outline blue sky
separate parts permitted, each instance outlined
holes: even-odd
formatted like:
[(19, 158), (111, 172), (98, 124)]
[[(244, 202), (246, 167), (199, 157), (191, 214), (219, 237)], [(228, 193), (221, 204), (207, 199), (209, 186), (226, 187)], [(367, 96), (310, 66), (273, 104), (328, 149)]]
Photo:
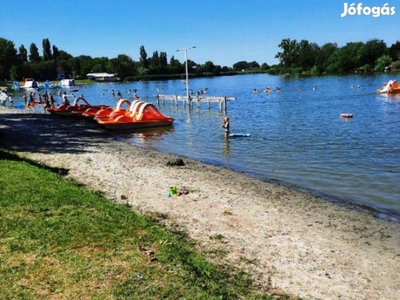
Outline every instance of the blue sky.
[(386, 3), (397, 11), (394, 15), (376, 17), (360, 15), (341, 17), (346, 1), (326, 0), (283, 1), (279, 0), (113, 0), (69, 0), (65, 1), (43, 0), (2, 0), (0, 7), (0, 37), (14, 42), (16, 49), (22, 44), (29, 50), (31, 43), (35, 43), (42, 54), (42, 40), (48, 38), (51, 44), (75, 56), (84, 55), (113, 58), (121, 54), (126, 54), (135, 60), (139, 60), (139, 49), (143, 44), (149, 57), (155, 51), (167, 53), (168, 60), (173, 56), (183, 63), (185, 54), (175, 50), (191, 46), (197, 47), (188, 51), (188, 58), (200, 64), (210, 61), (217, 65), (230, 66), (239, 61), (256, 61), (261, 64), (265, 62), (271, 65), (279, 62), (274, 58), (279, 49), (278, 44), (285, 38), (300, 40), (304, 39), (322, 45), (329, 42), (335, 42), (342, 47), (348, 42), (366, 41), (376, 38), (383, 40), (389, 46), (400, 39), (400, 0), (391, 1), (373, 0), (346, 3), (362, 3), (363, 7), (383, 7)]

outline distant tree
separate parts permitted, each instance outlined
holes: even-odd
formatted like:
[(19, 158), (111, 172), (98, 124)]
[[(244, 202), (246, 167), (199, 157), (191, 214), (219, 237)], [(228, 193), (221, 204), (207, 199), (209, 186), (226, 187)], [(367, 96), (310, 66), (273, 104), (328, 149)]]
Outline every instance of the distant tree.
[(213, 75), (220, 75), (222, 71), (222, 67), (219, 65), (215, 66), (215, 67), (213, 71)]
[(188, 68), (188, 73), (194, 73), (197, 68), (197, 64), (193, 61), (189, 59), (187, 60)]
[(35, 79), (40, 80), (52, 80), (56, 78), (57, 76), (57, 66), (54, 60), (50, 60), (46, 61), (42, 61), (38, 63), (37, 64), (37, 69), (39, 73), (34, 76)]
[(86, 77), (86, 74), (91, 73), (93, 69), (93, 59), (91, 56), (81, 55), (82, 56), (75, 57), (74, 66), (75, 70), (76, 70), (78, 75), (79, 75), (82, 77)]
[(19, 48), (19, 57), (22, 62), (27, 62), (28, 60), (28, 54), (27, 49), (23, 46), (25, 45), (21, 45)]
[(260, 66), (258, 62), (254, 61), (250, 62), (244, 61), (240, 61), (233, 64), (233, 68), (235, 71), (250, 70), (255, 70), (260, 68)]
[(222, 67), (221, 72), (222, 72), (226, 73), (230, 71), (228, 67), (227, 66), (223, 66), (225, 67)]
[[(113, 68), (114, 65), (110, 66), (109, 63), (109, 59), (106, 57), (97, 57), (93, 59), (92, 64), (92, 68), (91, 72), (107, 72), (109, 71), (113, 73), (118, 73)], [(115, 62), (115, 67), (118, 68), (118, 59), (115, 58), (117, 62), (116, 64)]]
[(150, 70), (155, 70), (156, 72), (156, 74), (158, 70), (160, 65), (160, 58), (158, 52), (159, 51), (155, 51), (152, 56), (150, 60), (150, 67), (149, 65)]
[(270, 70), (270, 66), (266, 63), (263, 63), (260, 67), (260, 70), (267, 71), (269, 68)]
[[(70, 60), (70, 64), (72, 69), (73, 75), (74, 73), (76, 77), (80, 78), (82, 76), (81, 69), (81, 62), (79, 58), (77, 57), (75, 57)], [(53, 62), (56, 62), (56, 60), (53, 60)]]
[(13, 65), (10, 70), (10, 74), (9, 76), (11, 77), (8, 77), (12, 80), (16, 80), (18, 77), (17, 70), (16, 66)]
[(393, 60), (392, 59), (389, 55), (384, 55), (380, 57), (376, 60), (376, 62), (374, 70), (377, 71), (384, 71), (386, 67), (390, 66)]
[(140, 48), (140, 62), (142, 67), (146, 69), (148, 69), (149, 66), (147, 58), (147, 53), (144, 46), (142, 45)]
[(237, 71), (247, 70), (249, 66), (248, 62), (244, 61), (240, 61), (233, 64), (233, 68), (236, 72)]
[(165, 52), (160, 52), (159, 61), (160, 59), (160, 66), (166, 68), (168, 66), (167, 53)]
[(255, 61), (251, 61), (253, 62), (249, 62), (248, 65), (248, 69), (253, 69), (251, 70), (259, 69), (260, 67), (259, 63)]
[(275, 58), (279, 58), (280, 64), (288, 68), (292, 67), (297, 61), (299, 54), (299, 45), (296, 40), (292, 40), (290, 38), (286, 39), (283, 39), (279, 45), (278, 45), (282, 50), (282, 52), (278, 52)]
[(110, 59), (109, 62), (110, 67), (109, 70), (111, 73), (118, 74), (121, 79), (123, 80), (127, 77), (135, 74), (136, 67), (135, 63), (132, 59), (132, 58), (124, 54), (120, 54), (117, 58)]
[(169, 63), (168, 67), (169, 71), (169, 73), (173, 74), (177, 74), (185, 72), (184, 71), (184, 67), (180, 62), (179, 60), (178, 60), (174, 58), (176, 57), (172, 56)]
[(66, 77), (64, 78), (70, 78), (72, 73), (72, 69), (67, 60), (63, 59), (59, 59), (57, 62), (57, 65), (56, 70), (57, 74), (62, 74)]
[(149, 66), (151, 75), (152, 74), (168, 74), (170, 69), (167, 68), (168, 64), (167, 60), (167, 56), (166, 52), (161, 52), (155, 51), (152, 56), (150, 60), (150, 66)]
[(44, 61), (47, 61), (52, 59), (51, 49), (51, 45), (50, 44), (49, 39), (43, 39), (42, 43), (43, 51), (43, 57)]
[(367, 41), (362, 47), (361, 46), (358, 52), (359, 60), (360, 65), (373, 64), (375, 63), (378, 58), (383, 56), (383, 55), (387, 54), (387, 47), (383, 40), (382, 40), (375, 39)]
[(398, 70), (400, 70), (400, 60), (396, 61), (396, 62), (392, 64), (393, 69), (397, 71)]
[(12, 66), (16, 66), (18, 62), (17, 52), (16, 50), (13, 42), (5, 39), (4, 38), (0, 38), (0, 80), (8, 79), (10, 74), (10, 70)]
[(59, 52), (58, 48), (54, 45), (52, 46), (53, 54), (53, 59), (57, 60), (59, 56)]
[(144, 75), (148, 75), (149, 71), (149, 70), (141, 66), (137, 69), (138, 74), (142, 76)]
[(320, 51), (320, 47), (315, 43), (310, 43), (306, 40), (302, 40), (298, 45), (298, 58), (296, 64), (299, 67), (303, 69), (301, 70), (308, 70), (312, 68), (316, 63), (316, 58), (318, 54)]
[(58, 53), (58, 59), (64, 60), (68, 61), (68, 60), (73, 58), (73, 56), (65, 51), (61, 50), (59, 50)]
[(101, 63), (95, 62), (95, 59), (91, 68), (90, 74), (91, 73), (100, 73), (105, 72), (105, 70)]
[(396, 43), (392, 44), (390, 48), (388, 49), (388, 53), (393, 61), (395, 61), (400, 60), (400, 41), (396, 41)]
[(179, 60), (178, 60), (174, 58), (176, 57), (172, 56), (169, 63), (170, 66), (181, 66), (181, 64)]
[(22, 78), (32, 77), (36, 79), (37, 80), (39, 80), (40, 69), (39, 68), (39, 63), (34, 62), (31, 62), (27, 63), (24, 69), (24, 73), (22, 74)]
[(214, 63), (210, 61), (206, 61), (203, 67), (205, 72), (212, 73), (213, 73), (216, 67), (215, 67)]
[(62, 50), (59, 50), (59, 54), (57, 59), (56, 62), (56, 68), (57, 74), (64, 74), (66, 78), (72, 78), (74, 74), (73, 70), (74, 58), (72, 55)]
[(330, 72), (337, 73), (345, 73), (352, 72), (357, 69), (360, 65), (359, 55), (358, 54), (360, 49), (364, 46), (364, 42), (352, 42), (348, 43), (333, 54), (329, 59), (330, 63), (329, 68)]
[(338, 45), (335, 43), (327, 43), (322, 46), (316, 55), (316, 57), (315, 62), (318, 73), (322, 73), (330, 70), (329, 69), (330, 62), (329, 59), (338, 49)]
[(30, 50), (29, 59), (30, 62), (38, 63), (40, 61), (40, 57), (39, 52), (37, 47), (33, 42), (30, 46)]

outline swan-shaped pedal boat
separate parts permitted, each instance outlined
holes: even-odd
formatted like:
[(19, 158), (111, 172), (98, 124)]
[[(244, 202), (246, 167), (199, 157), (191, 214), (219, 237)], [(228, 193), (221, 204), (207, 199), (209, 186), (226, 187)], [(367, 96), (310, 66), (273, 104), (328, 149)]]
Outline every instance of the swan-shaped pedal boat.
[(126, 104), (131, 107), (131, 103), (129, 100), (125, 99), (120, 99), (116, 107), (114, 108), (108, 107), (110, 106), (105, 106), (99, 109), (94, 108), (90, 108), (86, 110), (82, 115), (88, 118), (94, 118), (94, 119), (98, 118), (107, 117), (112, 113), (125, 111), (126, 110), (121, 107), (125, 104)]
[(165, 116), (159, 111), (155, 105), (142, 101), (136, 100), (131, 103), (130, 109), (126, 110), (116, 110), (104, 116), (97, 116), (94, 118), (97, 122), (100, 125), (107, 129), (116, 130), (138, 129), (145, 128), (157, 127), (166, 126), (170, 126), (174, 123), (174, 118)]
[(395, 95), (400, 93), (400, 87), (397, 81), (398, 80), (390, 80), (389, 82), (385, 83), (382, 89), (378, 89), (377, 92), (379, 94)]

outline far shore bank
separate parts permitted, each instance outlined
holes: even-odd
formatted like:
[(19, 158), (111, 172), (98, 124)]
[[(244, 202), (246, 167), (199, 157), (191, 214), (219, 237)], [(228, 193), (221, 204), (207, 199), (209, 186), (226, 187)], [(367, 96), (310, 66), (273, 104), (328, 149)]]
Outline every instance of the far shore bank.
[[(65, 171), (67, 177), (78, 181), (89, 189), (104, 192), (112, 202), (131, 205), (132, 209), (140, 213), (157, 212), (167, 215), (166, 225), (182, 228), (198, 243), (199, 249), (208, 254), (218, 249), (226, 252), (226, 260), (239, 266), (251, 273), (260, 287), (274, 294), (287, 294), (308, 299), (397, 299), (400, 289), (400, 224), (376, 218), (372, 214), (348, 208), (294, 189), (259, 180), (219, 167), (209, 165), (183, 157), (158, 152), (117, 141), (110, 135), (93, 124), (41, 114), (33, 114), (28, 111), (0, 107), (0, 146), (45, 165)], [(171, 185), (190, 192), (186, 195), (167, 197)], [(184, 162), (184, 166), (170, 166), (166, 164), (180, 157)]]

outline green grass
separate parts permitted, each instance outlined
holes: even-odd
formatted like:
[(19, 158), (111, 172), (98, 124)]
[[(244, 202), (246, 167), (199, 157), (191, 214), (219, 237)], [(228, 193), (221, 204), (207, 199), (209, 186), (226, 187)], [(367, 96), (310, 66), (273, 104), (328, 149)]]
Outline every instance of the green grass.
[(232, 266), (224, 264), (218, 265), (212, 264), (201, 254), (195, 248), (183, 231), (167, 231), (155, 217), (137, 215), (129, 207), (113, 204), (99, 193), (92, 193), (75, 184), (64, 179), (55, 171), (38, 165), (0, 148), (0, 287), (2, 299), (169, 299), (273, 299), (255, 287), (248, 275)]

